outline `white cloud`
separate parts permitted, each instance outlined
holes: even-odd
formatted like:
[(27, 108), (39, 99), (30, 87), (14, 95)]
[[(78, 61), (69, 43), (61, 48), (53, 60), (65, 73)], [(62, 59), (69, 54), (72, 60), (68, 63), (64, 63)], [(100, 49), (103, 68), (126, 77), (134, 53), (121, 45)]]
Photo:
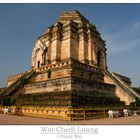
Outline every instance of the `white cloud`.
[[(134, 49), (140, 46), (140, 42), (139, 38), (131, 39), (133, 40), (124, 38), (119, 37), (119, 38), (114, 34), (115, 35), (111, 34), (104, 34), (103, 37), (106, 41), (106, 46), (109, 54), (112, 53), (118, 53), (126, 51), (133, 49)], [(121, 37), (121, 32), (120, 35)]]
[(140, 21), (131, 21), (133, 22), (129, 22), (126, 24), (119, 24), (118, 22), (116, 23), (109, 23), (101, 26), (102, 32), (103, 33), (101, 33), (104, 40), (106, 40), (106, 44), (107, 50), (109, 54), (116, 53), (118, 53), (131, 50), (140, 47)]
[(133, 24), (134, 29), (139, 28), (140, 28), (140, 21), (137, 22)]

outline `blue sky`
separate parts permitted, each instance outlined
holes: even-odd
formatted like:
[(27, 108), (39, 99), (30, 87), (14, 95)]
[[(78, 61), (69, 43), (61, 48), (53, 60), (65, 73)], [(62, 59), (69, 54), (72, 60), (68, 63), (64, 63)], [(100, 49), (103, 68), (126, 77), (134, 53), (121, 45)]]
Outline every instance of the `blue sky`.
[(44, 32), (46, 31), (49, 26), (56, 22), (57, 18), (62, 10), (78, 10), (97, 27), (98, 30), (101, 34), (104, 40), (106, 40), (108, 67), (111, 72), (116, 72), (132, 78), (133, 86), (140, 86), (140, 62), (139, 64), (140, 56), (140, 4), (0, 4), (0, 87), (6, 86), (6, 80), (8, 76), (18, 73), (23, 72), (29, 69), (31, 64), (31, 56), (32, 48), (36, 39)]

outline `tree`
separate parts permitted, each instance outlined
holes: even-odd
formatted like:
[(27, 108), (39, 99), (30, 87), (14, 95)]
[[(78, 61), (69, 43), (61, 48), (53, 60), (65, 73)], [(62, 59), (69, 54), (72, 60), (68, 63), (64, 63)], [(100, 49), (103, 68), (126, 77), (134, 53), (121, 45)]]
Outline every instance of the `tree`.
[(135, 103), (136, 102), (131, 102), (129, 106), (130, 106), (130, 109), (134, 110), (136, 108)]
[(140, 99), (136, 97), (135, 99), (135, 103), (136, 107), (140, 107)]
[(50, 80), (51, 76), (51, 72), (52, 73), (50, 69), (47, 70), (48, 77)]
[(11, 105), (10, 102), (10, 97), (11, 96), (7, 95), (3, 97), (2, 102), (4, 106), (8, 106)]
[(133, 87), (133, 88), (136, 92), (140, 94), (140, 86), (138, 87)]
[(136, 97), (135, 100), (135, 102), (131, 102), (130, 104), (130, 108), (133, 109), (138, 108), (136, 107), (140, 107), (140, 99)]

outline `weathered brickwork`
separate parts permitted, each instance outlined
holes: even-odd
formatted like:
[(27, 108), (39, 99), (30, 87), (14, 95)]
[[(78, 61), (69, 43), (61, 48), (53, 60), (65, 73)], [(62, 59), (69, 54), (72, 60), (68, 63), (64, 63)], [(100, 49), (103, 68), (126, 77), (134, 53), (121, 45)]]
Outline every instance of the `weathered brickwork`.
[[(54, 64), (62, 61), (66, 59), (72, 58), (86, 64), (95, 65), (100, 67), (101, 68), (106, 69), (106, 54), (105, 41), (103, 41), (98, 31), (97, 31), (95, 26), (90, 23), (89, 22), (89, 21), (85, 19), (83, 23), (83, 20), (79, 20), (79, 16), (82, 19), (83, 17), (80, 13), (76, 12), (69, 12), (68, 14), (62, 13), (58, 19), (59, 20), (46, 31), (43, 35), (38, 38), (33, 48), (32, 57), (32, 67), (34, 68), (38, 68), (45, 64)], [(42, 55), (44, 51), (45, 47), (47, 51)], [(70, 16), (72, 13), (73, 17)], [(45, 60), (43, 59), (46, 58)]]
[[(94, 113), (93, 108), (101, 108), (124, 107), (125, 104), (129, 105), (133, 101), (135, 101), (136, 93), (134, 93), (130, 87), (131, 83), (130, 79), (126, 77), (117, 74), (113, 75), (110, 74), (107, 68), (106, 55), (106, 46), (105, 42), (101, 37), (100, 33), (96, 29), (95, 25), (91, 24), (86, 18), (77, 11), (64, 11), (59, 16), (56, 23), (49, 27), (48, 30), (37, 39), (33, 47), (32, 54), (32, 60), (31, 69), (26, 73), (24, 78), (24, 73), (9, 77), (8, 80), (8, 86), (12, 88), (9, 90), (11, 98), (20, 109), (14, 110), (13, 108), (13, 112), (19, 112), (24, 115), (58, 118), (64, 119), (71, 120), (73, 116), (71, 109), (82, 108), (87, 108), (87, 113), (86, 118), (88, 115), (88, 111), (93, 113)], [(118, 80), (115, 76), (119, 76)], [(20, 79), (18, 83), (16, 79)], [(85, 110), (82, 111), (86, 112)]]

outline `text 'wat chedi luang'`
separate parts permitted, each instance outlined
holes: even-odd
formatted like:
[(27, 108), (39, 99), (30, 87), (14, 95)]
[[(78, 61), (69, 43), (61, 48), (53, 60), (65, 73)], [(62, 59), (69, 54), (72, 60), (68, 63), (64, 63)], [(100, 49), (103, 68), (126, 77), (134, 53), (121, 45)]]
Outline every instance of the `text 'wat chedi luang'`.
[(130, 78), (120, 75), (116, 73), (110, 73), (107, 68), (106, 55), (106, 45), (100, 34), (97, 30), (95, 26), (89, 22), (86, 18), (77, 11), (64, 11), (59, 16), (56, 23), (49, 27), (47, 31), (38, 38), (35, 43), (32, 52), (32, 63), (31, 69), (24, 73), (19, 74), (8, 77), (8, 86), (1, 94), (1, 104), (4, 104), (2, 99), (6, 96), (10, 96), (10, 102), (14, 107), (13, 112), (17, 110), (24, 115), (57, 118), (71, 120), (76, 116), (76, 111), (79, 112), (84, 110), (84, 117), (87, 118), (94, 117), (94, 109), (111, 108), (122, 108), (126, 105), (128, 105), (135, 100), (136, 97), (140, 98), (140, 95), (135, 92), (131, 87), (131, 83)]

